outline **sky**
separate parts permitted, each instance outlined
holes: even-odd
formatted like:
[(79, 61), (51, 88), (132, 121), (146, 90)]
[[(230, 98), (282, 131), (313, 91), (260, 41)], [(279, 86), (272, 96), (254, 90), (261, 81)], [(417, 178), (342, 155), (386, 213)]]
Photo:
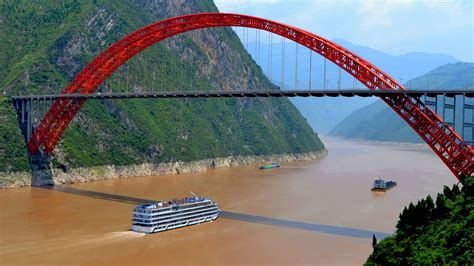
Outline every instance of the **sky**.
[(339, 0), (295, 0), (291, 1), (275, 0), (214, 0), (217, 6), (221, 12), (227, 12), (245, 14), (261, 17), (292, 25), (309, 31), (328, 39), (344, 39), (352, 43), (366, 46), (395, 55), (416, 52), (441, 53), (450, 55), (461, 61), (474, 62), (474, 0)]

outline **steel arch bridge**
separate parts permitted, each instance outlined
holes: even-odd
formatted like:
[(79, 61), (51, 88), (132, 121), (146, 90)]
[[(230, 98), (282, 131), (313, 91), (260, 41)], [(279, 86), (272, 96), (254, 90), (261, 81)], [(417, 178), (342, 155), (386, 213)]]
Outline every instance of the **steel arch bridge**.
[[(113, 44), (99, 55), (76, 76), (63, 92), (63, 94), (90, 94), (96, 91), (99, 85), (119, 67), (148, 47), (172, 36), (197, 29), (217, 27), (236, 26), (259, 29), (282, 36), (308, 48), (329, 60), (361, 82), (370, 90), (393, 91), (405, 89), (400, 83), (369, 62), (341, 46), (319, 36), (292, 26), (261, 18), (245, 15), (225, 13), (201, 13), (175, 17), (157, 22), (144, 27), (132, 33)], [(379, 97), (384, 101), (422, 138), (441, 159), (458, 179), (462, 182), (465, 176), (470, 176), (474, 173), (473, 159), (474, 151), (470, 146), (463, 143), (461, 137), (433, 111), (417, 98), (404, 94), (395, 94)], [(28, 149), (31, 154), (36, 154), (42, 146), (47, 154), (51, 154), (64, 131), (88, 98), (65, 98), (57, 99), (48, 111), (28, 142)]]

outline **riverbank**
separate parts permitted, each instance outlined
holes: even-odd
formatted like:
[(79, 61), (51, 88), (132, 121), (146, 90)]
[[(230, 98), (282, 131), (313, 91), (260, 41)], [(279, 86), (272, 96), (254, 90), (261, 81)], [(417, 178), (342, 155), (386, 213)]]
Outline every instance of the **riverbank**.
[[(185, 162), (181, 161), (155, 164), (151, 163), (138, 164), (123, 166), (107, 165), (84, 168), (67, 169), (66, 171), (59, 169), (53, 169), (53, 180), (55, 184), (65, 184), (122, 178), (146, 176), (171, 175), (205, 172), (210, 169), (246, 165), (276, 161), (282, 162), (297, 161), (308, 161), (318, 159), (327, 155), (327, 149), (319, 152), (304, 153), (298, 154), (280, 154), (261, 156), (233, 156)], [(10, 173), (0, 172), (0, 189), (22, 187), (31, 186), (31, 173), (25, 172), (16, 172)]]

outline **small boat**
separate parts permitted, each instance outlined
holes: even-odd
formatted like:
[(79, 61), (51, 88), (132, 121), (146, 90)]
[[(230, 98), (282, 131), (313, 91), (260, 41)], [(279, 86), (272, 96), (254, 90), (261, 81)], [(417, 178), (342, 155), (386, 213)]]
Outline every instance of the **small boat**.
[(380, 191), (384, 192), (396, 186), (397, 184), (398, 183), (394, 181), (390, 181), (384, 182), (386, 181), (380, 178), (379, 178), (374, 181), (373, 186), (371, 190), (374, 191)]
[(279, 168), (280, 166), (280, 164), (276, 162), (273, 162), (273, 163), (265, 165), (259, 167), (259, 169), (266, 169)]

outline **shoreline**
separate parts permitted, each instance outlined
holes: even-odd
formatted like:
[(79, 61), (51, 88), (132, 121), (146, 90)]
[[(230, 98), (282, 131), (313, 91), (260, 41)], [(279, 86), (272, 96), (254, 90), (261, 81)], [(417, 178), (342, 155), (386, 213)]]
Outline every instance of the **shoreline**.
[[(53, 174), (53, 180), (55, 184), (67, 184), (87, 182), (112, 179), (164, 175), (175, 175), (191, 173), (204, 172), (210, 169), (254, 164), (257, 163), (264, 163), (270, 161), (279, 161), (283, 162), (296, 161), (309, 161), (319, 159), (325, 157), (329, 152), (324, 149), (323, 151), (295, 154), (278, 154), (259, 156), (252, 155), (250, 156), (231, 156), (185, 162), (181, 161), (164, 163), (145, 163), (122, 166), (108, 165), (69, 169), (66, 172), (59, 169), (51, 169)], [(31, 186), (32, 177), (31, 172), (11, 172), (13, 173), (0, 172), (0, 189), (18, 188)]]

